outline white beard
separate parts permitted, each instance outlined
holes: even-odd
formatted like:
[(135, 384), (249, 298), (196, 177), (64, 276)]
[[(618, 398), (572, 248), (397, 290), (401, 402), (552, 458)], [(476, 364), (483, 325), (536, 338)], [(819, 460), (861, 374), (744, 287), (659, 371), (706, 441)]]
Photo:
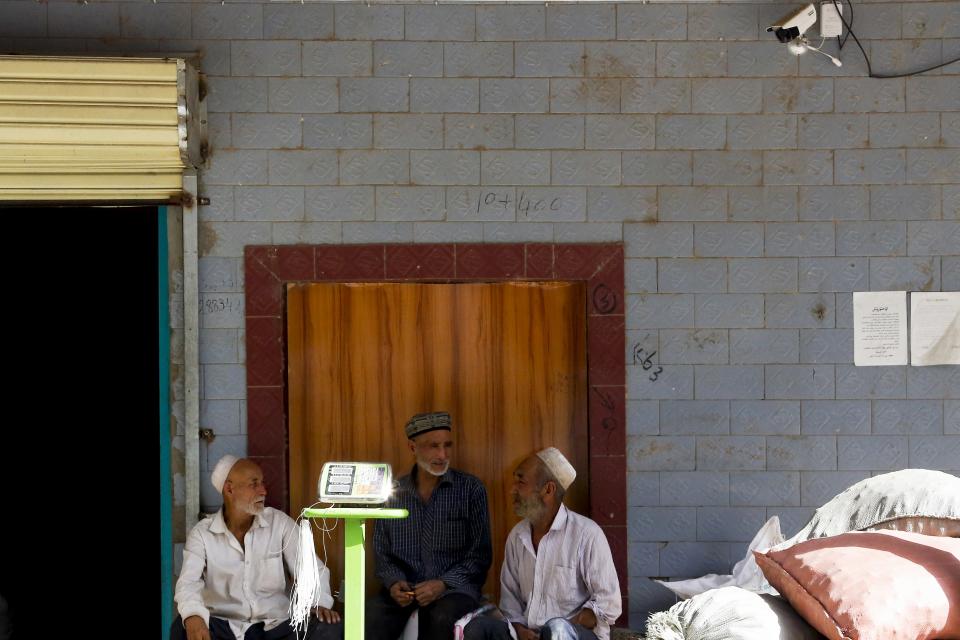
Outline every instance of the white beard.
[(431, 475), (437, 477), (443, 476), (447, 472), (449, 468), (449, 461), (445, 463), (443, 470), (439, 472), (433, 470), (430, 464), (422, 461), (418, 459), (417, 463), (420, 468)]

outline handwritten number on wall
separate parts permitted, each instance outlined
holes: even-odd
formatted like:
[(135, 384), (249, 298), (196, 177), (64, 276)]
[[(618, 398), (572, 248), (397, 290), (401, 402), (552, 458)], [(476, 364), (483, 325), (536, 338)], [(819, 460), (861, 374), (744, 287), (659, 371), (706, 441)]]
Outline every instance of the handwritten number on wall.
[(654, 367), (656, 367), (649, 377), (649, 381), (658, 381), (659, 374), (663, 372), (663, 368), (659, 365), (655, 365), (652, 360), (653, 356), (656, 355), (657, 351), (652, 351), (648, 355), (638, 342), (633, 348), (633, 364), (640, 363), (644, 371), (648, 371)]

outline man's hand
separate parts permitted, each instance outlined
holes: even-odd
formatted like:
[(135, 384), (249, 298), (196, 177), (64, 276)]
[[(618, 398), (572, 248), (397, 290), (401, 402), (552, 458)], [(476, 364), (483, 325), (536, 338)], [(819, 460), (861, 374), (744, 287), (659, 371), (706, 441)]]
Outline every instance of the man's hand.
[(390, 587), (389, 592), (391, 597), (400, 607), (405, 607), (413, 603), (414, 595), (414, 591), (406, 581), (401, 580), (396, 582)]
[(184, 625), (188, 640), (212, 640), (207, 625), (201, 616), (194, 615), (189, 617), (184, 621)]
[(588, 629), (594, 629), (597, 624), (597, 620), (594, 610), (587, 608), (583, 608), (571, 620), (572, 623), (580, 625)]
[(333, 610), (322, 607), (316, 607), (313, 611), (319, 621), (324, 623), (333, 624), (340, 622), (341, 618), (340, 614)]
[(442, 580), (436, 579), (422, 582), (416, 585), (414, 589), (417, 603), (421, 606), (425, 606), (436, 600), (446, 590), (446, 586)]
[(517, 634), (518, 640), (538, 640), (539, 636), (539, 632), (535, 631), (520, 623), (514, 622), (513, 625)]

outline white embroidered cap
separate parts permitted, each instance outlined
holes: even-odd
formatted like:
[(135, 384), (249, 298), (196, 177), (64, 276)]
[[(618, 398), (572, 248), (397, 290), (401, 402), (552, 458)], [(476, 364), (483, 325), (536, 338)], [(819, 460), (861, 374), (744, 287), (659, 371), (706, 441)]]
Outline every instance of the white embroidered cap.
[(222, 494), (224, 484), (227, 479), (229, 472), (238, 460), (235, 456), (228, 454), (222, 457), (216, 464), (211, 476), (211, 482), (217, 491)]
[(576, 476), (576, 471), (559, 450), (554, 447), (549, 447), (536, 453), (536, 455), (545, 465), (556, 478), (565, 491), (574, 480)]

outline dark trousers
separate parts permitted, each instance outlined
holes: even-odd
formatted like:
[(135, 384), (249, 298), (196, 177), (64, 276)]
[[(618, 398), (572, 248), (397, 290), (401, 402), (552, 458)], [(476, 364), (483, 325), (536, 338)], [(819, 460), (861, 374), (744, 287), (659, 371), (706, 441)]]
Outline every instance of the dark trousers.
[[(244, 640), (343, 640), (343, 622), (332, 624), (323, 623), (311, 616), (306, 635), (297, 638), (289, 622), (285, 621), (270, 630), (264, 631), (264, 623), (259, 623), (249, 628), (244, 635)], [(209, 628), (211, 640), (235, 640), (235, 637), (227, 621), (222, 619), (211, 616), (209, 620)], [(173, 622), (170, 632), (170, 640), (186, 640), (187, 636), (185, 628), (179, 616)]]
[[(464, 640), (512, 640), (507, 622), (488, 616), (478, 616), (469, 623), (464, 631)], [(540, 640), (591, 640), (596, 640), (597, 636), (590, 630), (580, 625), (570, 623), (562, 619), (551, 619), (540, 630)]]
[[(418, 640), (453, 640), (453, 627), (457, 620), (479, 606), (477, 600), (467, 594), (459, 593), (448, 593), (425, 607), (419, 607), (418, 621)], [(365, 622), (365, 640), (398, 640), (404, 629), (409, 617), (418, 608), (416, 604), (401, 607), (391, 598), (388, 591), (384, 590), (381, 593), (368, 599), (366, 603)]]

